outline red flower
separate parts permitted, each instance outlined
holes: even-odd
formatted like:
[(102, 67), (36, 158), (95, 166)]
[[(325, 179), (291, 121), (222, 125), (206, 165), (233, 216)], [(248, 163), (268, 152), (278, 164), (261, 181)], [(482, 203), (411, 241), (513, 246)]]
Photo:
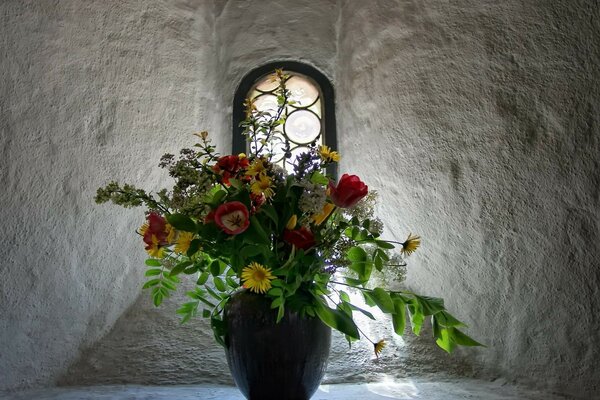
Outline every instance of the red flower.
[(300, 249), (306, 250), (315, 245), (315, 241), (313, 233), (309, 229), (305, 227), (301, 227), (300, 229), (292, 230), (285, 229), (283, 236), (284, 240)]
[(216, 210), (212, 210), (205, 216), (204, 220), (204, 224), (212, 223), (215, 222), (215, 216)]
[(217, 208), (214, 215), (214, 222), (225, 232), (232, 235), (236, 235), (245, 231), (249, 225), (249, 214), (248, 210), (244, 204), (237, 201), (225, 203)]
[(236, 155), (227, 155), (219, 158), (216, 164), (212, 167), (213, 171), (221, 175), (223, 183), (229, 184), (229, 179), (234, 177), (240, 170), (248, 167), (249, 163), (248, 159), (245, 157), (240, 157)]
[(345, 174), (341, 178), (336, 188), (330, 180), (329, 184), (330, 192), (330, 197), (335, 205), (341, 208), (350, 208), (357, 204), (358, 202), (368, 194), (368, 186), (363, 183), (358, 176)]
[(154, 212), (150, 212), (147, 217), (147, 227), (143, 233), (143, 241), (149, 246), (154, 245), (153, 239), (153, 235), (160, 246), (168, 244), (167, 239), (168, 232), (166, 230), (167, 223), (166, 219), (162, 216)]
[(250, 193), (251, 205), (251, 214), (254, 214), (259, 211), (262, 205), (266, 202), (266, 198), (263, 194), (257, 195), (253, 193)]

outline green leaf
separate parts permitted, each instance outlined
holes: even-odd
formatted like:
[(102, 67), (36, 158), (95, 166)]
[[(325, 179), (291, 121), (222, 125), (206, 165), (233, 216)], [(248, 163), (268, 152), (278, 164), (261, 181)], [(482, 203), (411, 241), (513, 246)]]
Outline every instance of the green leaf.
[(269, 296), (274, 297), (280, 296), (283, 294), (283, 290), (281, 288), (273, 287), (267, 293)]
[(278, 308), (278, 312), (277, 316), (276, 323), (279, 323), (281, 319), (282, 319), (284, 315), (285, 309), (284, 303), (281, 303)]
[(148, 266), (155, 267), (160, 267), (162, 266), (161, 262), (157, 259), (150, 258), (145, 260), (145, 264)]
[(376, 245), (380, 248), (385, 249), (394, 249), (395, 247), (393, 244), (386, 241), (380, 240), (375, 240)]
[(424, 296), (415, 296), (416, 300), (421, 304), (424, 316), (433, 315), (441, 311), (445, 310), (444, 303), (443, 299)]
[(466, 325), (460, 321), (456, 319), (456, 318), (446, 311), (441, 311), (434, 315), (433, 317), (437, 319), (439, 324), (444, 327), (465, 327)]
[(177, 275), (182, 272), (185, 268), (193, 264), (193, 262), (189, 260), (186, 260), (179, 263), (171, 270), (170, 275), (173, 276)]
[(345, 292), (340, 290), (339, 293), (340, 299), (345, 302), (350, 303), (350, 299), (349, 295)]
[(370, 294), (368, 293), (370, 292), (362, 291), (363, 296), (366, 304), (370, 306), (371, 307), (376, 306), (376, 304), (374, 300)]
[(283, 304), (285, 299), (282, 297), (276, 297), (272, 302), (270, 308), (272, 309), (277, 308), (281, 305)]
[(216, 277), (216, 276), (220, 275), (221, 271), (221, 267), (219, 261), (217, 260), (213, 260), (210, 265), (210, 271), (212, 275)]
[(247, 258), (253, 257), (263, 253), (265, 249), (265, 247), (264, 246), (256, 245), (245, 245), (240, 251), (240, 255), (241, 253), (242, 257)]
[(391, 314), (395, 313), (395, 307), (391, 297), (389, 293), (383, 289), (378, 287), (372, 290), (370, 294), (373, 300), (380, 309), (385, 313), (389, 313)]
[(173, 291), (176, 290), (176, 286), (171, 282), (167, 280), (162, 280), (161, 285), (162, 283), (162, 286), (167, 288), (168, 289)]
[(149, 277), (150, 276), (154, 276), (159, 275), (162, 273), (162, 269), (149, 269), (145, 272), (145, 276)]
[(197, 229), (196, 223), (189, 217), (183, 214), (171, 214), (166, 216), (169, 223), (178, 230), (183, 231), (195, 233)]
[(217, 276), (213, 278), (214, 284), (217, 290), (224, 292), (227, 290), (226, 286), (224, 282), (220, 277)]
[(346, 304), (352, 309), (360, 312), (369, 318), (373, 320), (375, 320), (375, 317), (369, 312), (365, 310), (350, 303), (344, 303)]
[(360, 247), (356, 246), (354, 246), (349, 249), (346, 254), (348, 259), (349, 260), (353, 262), (366, 262), (367, 258), (367, 254), (365, 250)]
[(487, 347), (482, 344), (476, 341), (456, 328), (453, 329), (454, 332), (453, 338), (456, 343), (463, 346), (480, 346)]
[(442, 328), (440, 334), (442, 335), (436, 340), (436, 344), (447, 352), (450, 353), (452, 352), (456, 345), (452, 337), (452, 329), (454, 328)]
[(205, 318), (209, 318), (211, 315), (211, 311), (206, 309), (204, 309), (202, 313), (202, 317)]
[(223, 199), (227, 194), (228, 193), (224, 190), (218, 190), (214, 195), (209, 204), (212, 207), (210, 208), (215, 208), (220, 204)]
[(201, 246), (201, 242), (199, 239), (195, 239), (191, 241), (191, 242), (187, 252), (186, 253), (187, 256), (190, 257), (196, 253), (197, 253)]
[(421, 304), (414, 298), (409, 301), (410, 320), (414, 334), (418, 336), (420, 333), (424, 319), (424, 315), (421, 306)]
[(225, 280), (226, 280), (227, 285), (233, 289), (235, 289), (239, 287), (240, 286), (239, 283), (232, 278), (228, 276)]
[(206, 271), (201, 274), (200, 275), (197, 281), (198, 286), (199, 285), (202, 285), (206, 283), (210, 275), (208, 271)]
[(161, 281), (161, 279), (153, 279), (148, 281), (143, 285), (143, 289), (146, 289), (151, 287), (154, 286), (158, 285)]
[(164, 297), (161, 291), (156, 291), (153, 295), (153, 303), (157, 308), (162, 302)]
[(274, 223), (277, 228), (278, 225), (278, 215), (273, 205), (269, 204), (266, 204), (261, 207), (261, 212), (267, 215)]
[[(251, 236), (254, 242), (260, 243), (268, 245), (270, 244), (270, 240), (268, 236), (264, 230), (256, 216), (252, 216), (250, 219), (250, 227), (249, 231), (254, 232), (252, 233), (256, 234)], [(248, 235), (246, 238), (250, 238)]]
[(360, 337), (357, 326), (352, 319), (344, 312), (336, 309), (332, 309), (318, 300), (315, 310), (318, 317), (327, 325), (334, 329), (338, 330), (352, 338), (357, 339)]
[(392, 315), (392, 320), (393, 326), (395, 333), (401, 336), (404, 334), (406, 323), (406, 305), (401, 298), (393, 298), (395, 312)]
[(314, 171), (311, 175), (310, 179), (311, 183), (315, 184), (326, 185), (329, 183), (329, 179), (325, 176), (319, 171)]

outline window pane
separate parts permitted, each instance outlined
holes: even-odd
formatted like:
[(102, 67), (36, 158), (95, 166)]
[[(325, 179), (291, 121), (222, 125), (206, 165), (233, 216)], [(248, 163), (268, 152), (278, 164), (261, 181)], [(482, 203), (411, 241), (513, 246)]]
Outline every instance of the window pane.
[(290, 90), (291, 94), (290, 99), (296, 103), (292, 106), (299, 107), (304, 107), (308, 106), (312, 104), (316, 101), (319, 96), (319, 92), (317, 88), (311, 83), (307, 79), (297, 76), (292, 76), (286, 83), (287, 88)]
[[(291, 71), (284, 71), (289, 77), (285, 84), (290, 93), (290, 99), (293, 103), (285, 111), (286, 121), (283, 127), (278, 127), (274, 135), (266, 147), (258, 143), (248, 143), (248, 149), (253, 152), (262, 147), (261, 154), (272, 154), (272, 161), (285, 168), (285, 161), (293, 162), (297, 155), (308, 150), (307, 146), (314, 142), (317, 146), (323, 144), (323, 124), (322, 117), (323, 113), (320, 89), (311, 79)], [(273, 79), (273, 75), (269, 74), (258, 81), (248, 94), (249, 97), (255, 100), (255, 105), (258, 111), (269, 112), (273, 118), (277, 110), (277, 99), (275, 92), (278, 87), (278, 82)], [(290, 152), (291, 157), (286, 159), (285, 156), (286, 150)], [(264, 135), (256, 139), (259, 141), (265, 137)]]
[(321, 121), (314, 113), (304, 110), (298, 110), (291, 113), (288, 117), (284, 126), (285, 132), (290, 140), (299, 144), (308, 144), (318, 138), (321, 130)]

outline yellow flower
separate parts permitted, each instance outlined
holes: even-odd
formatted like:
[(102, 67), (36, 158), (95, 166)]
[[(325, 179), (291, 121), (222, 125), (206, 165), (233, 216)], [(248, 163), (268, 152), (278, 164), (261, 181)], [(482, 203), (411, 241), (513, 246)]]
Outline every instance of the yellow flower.
[(316, 214), (311, 217), (315, 224), (319, 225), (325, 221), (329, 216), (335, 208), (335, 205), (331, 203), (327, 202), (326, 202), (323, 208), (323, 210), (320, 214)]
[(246, 174), (248, 176), (253, 176), (260, 175), (262, 176), (266, 175), (267, 168), (266, 167), (263, 159), (261, 158), (257, 158), (248, 166)]
[(339, 162), (340, 158), (340, 157), (339, 153), (335, 151), (331, 151), (330, 147), (323, 145), (319, 147), (319, 154), (322, 160), (326, 162)]
[(201, 131), (203, 132), (194, 133), (194, 135), (198, 137), (204, 141), (208, 138), (208, 132), (206, 131)]
[(158, 258), (163, 258), (164, 256), (164, 247), (160, 246), (158, 238), (154, 235), (152, 235), (152, 244), (147, 246), (145, 248), (147, 252), (151, 257)]
[(188, 250), (193, 239), (194, 234), (190, 232), (179, 232), (179, 233), (174, 251), (177, 253), (181, 254), (185, 254)]
[(246, 119), (250, 118), (255, 110), (257, 110), (257, 108), (255, 104), (255, 100), (253, 99), (247, 98), (243, 104), (245, 108), (245, 111)]
[(148, 223), (144, 223), (138, 230), (138, 233), (143, 237), (149, 228), (149, 224)]
[(286, 229), (291, 230), (292, 230), (296, 227), (297, 221), (297, 215), (294, 214), (288, 221), (286, 225)]
[(166, 239), (165, 237), (165, 239), (168, 244), (172, 244), (174, 242), (177, 232), (173, 226), (167, 223), (165, 226)]
[(255, 195), (259, 195), (264, 194), (265, 197), (268, 198), (272, 197), (274, 195), (274, 191), (272, 189), (272, 183), (271, 179), (267, 176), (263, 175), (259, 175), (258, 177), (251, 186), (251, 190)]
[(269, 281), (277, 278), (271, 274), (271, 270), (253, 261), (249, 266), (245, 267), (242, 272), (242, 276), (243, 286), (253, 292), (265, 294), (271, 287), (271, 282)]
[(275, 72), (273, 73), (269, 79), (270, 82), (275, 82), (280, 81), (287, 78), (288, 77), (283, 71), (283, 69), (275, 69)]
[(384, 341), (383, 339), (374, 344), (374, 351), (377, 358), (379, 357), (379, 355), (382, 351), (386, 345), (385, 340)]
[(400, 252), (406, 255), (410, 255), (420, 246), (421, 240), (420, 236), (414, 235), (413, 236), (411, 232), (408, 237), (404, 243), (402, 243), (402, 248)]

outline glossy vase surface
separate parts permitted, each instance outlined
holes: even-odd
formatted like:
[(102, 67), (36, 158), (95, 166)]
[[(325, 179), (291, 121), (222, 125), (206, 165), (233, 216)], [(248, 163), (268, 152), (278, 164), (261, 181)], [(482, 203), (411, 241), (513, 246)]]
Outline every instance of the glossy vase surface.
[(238, 388), (249, 400), (308, 400), (318, 388), (325, 371), (331, 343), (331, 330), (317, 318), (301, 317), (296, 313), (287, 311), (280, 322), (276, 323), (277, 310), (270, 308), (270, 299), (244, 290), (235, 294), (227, 305), (224, 316), (227, 326), (227, 333), (225, 337), (227, 359), (230, 370)]

